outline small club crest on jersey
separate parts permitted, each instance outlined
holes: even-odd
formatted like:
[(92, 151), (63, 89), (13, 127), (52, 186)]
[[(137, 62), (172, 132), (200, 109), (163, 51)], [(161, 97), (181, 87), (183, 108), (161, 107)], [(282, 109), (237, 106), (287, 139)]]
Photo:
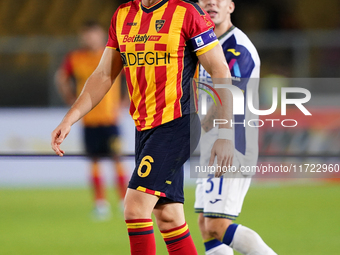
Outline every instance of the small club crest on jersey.
[(208, 27), (212, 25), (212, 22), (209, 20), (204, 16), (203, 17), (203, 18), (206, 23), (206, 24)]
[(159, 32), (161, 30), (165, 23), (165, 20), (156, 20), (155, 27), (157, 32)]

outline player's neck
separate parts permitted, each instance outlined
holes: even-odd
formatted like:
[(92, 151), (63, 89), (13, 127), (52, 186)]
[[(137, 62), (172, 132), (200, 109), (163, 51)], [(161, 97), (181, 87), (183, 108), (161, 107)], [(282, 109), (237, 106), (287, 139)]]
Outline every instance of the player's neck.
[(161, 0), (142, 0), (142, 4), (147, 7), (149, 7), (155, 4)]
[(220, 23), (220, 24), (215, 26), (215, 30), (214, 31), (217, 37), (218, 38), (228, 31), (233, 25), (231, 21), (231, 20), (226, 21), (228, 22)]

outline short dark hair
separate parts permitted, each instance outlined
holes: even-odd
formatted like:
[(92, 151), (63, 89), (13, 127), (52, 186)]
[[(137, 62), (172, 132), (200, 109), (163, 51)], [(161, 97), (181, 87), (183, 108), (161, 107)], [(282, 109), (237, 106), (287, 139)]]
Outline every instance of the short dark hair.
[(81, 28), (83, 29), (81, 30), (86, 30), (94, 28), (102, 27), (100, 23), (94, 20), (88, 20), (83, 22)]

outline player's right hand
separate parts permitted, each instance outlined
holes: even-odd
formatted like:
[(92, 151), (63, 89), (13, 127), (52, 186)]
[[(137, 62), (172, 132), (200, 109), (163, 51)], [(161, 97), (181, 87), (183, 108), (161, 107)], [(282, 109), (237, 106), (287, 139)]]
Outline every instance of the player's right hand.
[[(217, 139), (214, 144), (211, 151), (211, 155), (209, 163), (209, 166), (212, 166), (216, 156), (217, 160), (217, 165), (221, 167), (221, 170), (226, 167), (227, 168), (228, 168), (232, 165), (233, 161), (234, 149), (233, 143), (231, 140), (223, 139)], [(221, 177), (224, 173), (223, 171), (217, 171), (215, 173), (215, 177), (217, 178)]]
[(62, 122), (52, 133), (51, 136), (51, 145), (56, 154), (60, 156), (63, 156), (65, 152), (60, 148), (60, 146), (63, 141), (67, 136), (69, 133), (71, 129), (71, 125), (67, 124)]

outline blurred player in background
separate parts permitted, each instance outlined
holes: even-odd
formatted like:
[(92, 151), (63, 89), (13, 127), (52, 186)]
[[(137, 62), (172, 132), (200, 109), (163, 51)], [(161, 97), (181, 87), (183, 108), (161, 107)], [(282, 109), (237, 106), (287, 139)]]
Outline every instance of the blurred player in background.
[[(199, 213), (199, 225), (204, 242), (207, 255), (233, 255), (233, 249), (243, 254), (252, 255), (271, 255), (276, 254), (271, 248), (267, 246), (256, 232), (242, 225), (232, 224), (239, 214), (251, 181), (251, 175), (239, 173), (225, 173), (225, 177), (215, 178), (201, 178), (197, 180), (195, 211)], [(260, 61), (257, 51), (246, 35), (232, 24), (230, 16), (235, 7), (233, 0), (199, 0), (200, 5), (210, 16), (215, 25), (215, 32), (221, 44), (233, 78), (233, 84), (243, 90), (245, 97), (251, 85), (253, 92), (253, 100), (255, 108), (258, 109), (258, 91), (260, 72)], [(245, 115), (234, 115), (234, 142), (235, 146), (233, 164), (238, 169), (242, 166), (256, 166), (258, 156), (258, 128), (245, 126), (241, 123), (259, 118), (252, 114), (246, 106)], [(205, 166), (211, 165), (210, 158), (210, 152), (214, 142), (218, 137), (217, 127), (213, 129), (213, 123), (216, 116), (216, 105), (211, 106), (202, 122), (203, 135), (200, 142), (201, 152), (200, 165)], [(199, 69), (199, 82), (211, 84), (211, 76), (200, 64)]]
[[(183, 184), (184, 174), (183, 165), (190, 155), (190, 151), (198, 142), (198, 137), (191, 142), (191, 133), (195, 131), (200, 134), (200, 124), (193, 101), (190, 97), (193, 87), (191, 81), (194, 75), (198, 60), (210, 74), (212, 78), (231, 78), (223, 52), (213, 31), (214, 26), (208, 15), (196, 4), (189, 1), (173, 0), (136, 0), (121, 5), (115, 13), (112, 19), (107, 46), (98, 67), (87, 81), (83, 91), (59, 125), (52, 133), (52, 149), (61, 157), (65, 152), (59, 147), (71, 129), (71, 126), (95, 106), (110, 88), (112, 83), (124, 66), (131, 101), (130, 113), (136, 124), (135, 155), (136, 165), (125, 198), (125, 208), (124, 213), (130, 241), (131, 255), (156, 255), (156, 250), (151, 213), (155, 215), (157, 223), (165, 242), (170, 255), (193, 255), (197, 252), (185, 220), (183, 205), (184, 201)], [(221, 165), (231, 165), (233, 153), (233, 143), (225, 139), (215, 141), (212, 151), (213, 157), (217, 157)], [(231, 106), (232, 96), (229, 90), (219, 89), (222, 103), (226, 106)], [(222, 107), (218, 106), (218, 117), (227, 119), (232, 117), (232, 107)], [(220, 129), (232, 129), (229, 124), (220, 125)]]
[[(117, 124), (121, 103), (121, 80), (119, 76), (116, 80), (111, 89), (97, 106), (82, 119), (84, 127), (84, 137), (86, 152), (91, 159), (91, 182), (94, 194), (95, 205), (94, 216), (100, 219), (107, 219), (110, 215), (110, 206), (106, 198), (104, 180), (103, 180), (99, 161), (100, 157), (111, 155), (113, 159), (116, 172), (116, 183), (122, 207), (127, 185), (126, 181), (124, 167), (120, 157), (121, 143), (120, 145), (119, 130)], [(88, 21), (83, 24), (80, 30), (80, 41), (82, 48), (69, 53), (66, 57), (63, 64), (56, 73), (56, 83), (61, 94), (65, 102), (71, 106), (80, 94), (87, 79), (96, 68), (100, 60), (106, 44), (106, 34), (102, 27), (96, 22), (92, 21)]]

